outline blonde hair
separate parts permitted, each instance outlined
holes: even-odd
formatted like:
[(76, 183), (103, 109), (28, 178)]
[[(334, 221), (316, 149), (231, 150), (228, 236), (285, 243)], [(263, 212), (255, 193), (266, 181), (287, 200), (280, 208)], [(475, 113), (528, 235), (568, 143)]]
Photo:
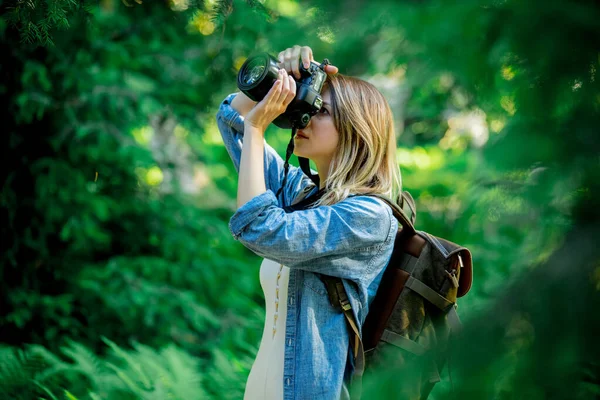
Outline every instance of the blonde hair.
[(401, 190), (401, 178), (396, 159), (396, 140), (392, 113), (388, 103), (384, 97), (372, 84), (357, 78), (337, 74), (328, 77), (323, 90), (330, 90), (331, 104), (334, 124), (339, 134), (339, 146), (330, 164), (328, 176), (325, 186), (326, 192), (316, 205), (332, 205), (345, 199), (351, 194), (382, 194), (395, 201)]

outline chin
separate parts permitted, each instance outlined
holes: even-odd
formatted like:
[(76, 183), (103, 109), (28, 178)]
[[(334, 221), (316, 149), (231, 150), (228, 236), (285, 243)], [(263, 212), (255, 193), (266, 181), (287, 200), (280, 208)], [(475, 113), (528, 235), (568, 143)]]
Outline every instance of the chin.
[(306, 154), (302, 151), (301, 146), (298, 146), (297, 143), (295, 143), (294, 150), (293, 154), (298, 157), (309, 158), (307, 154)]

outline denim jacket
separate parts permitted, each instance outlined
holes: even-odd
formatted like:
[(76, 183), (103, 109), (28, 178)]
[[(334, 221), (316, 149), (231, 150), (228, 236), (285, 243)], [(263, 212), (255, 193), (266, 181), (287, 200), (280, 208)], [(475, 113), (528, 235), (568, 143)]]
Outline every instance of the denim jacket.
[[(284, 362), (284, 399), (336, 400), (349, 398), (345, 384), (353, 370), (353, 360), (349, 345), (349, 331), (343, 315), (331, 306), (325, 287), (317, 274), (341, 277), (359, 325), (363, 323), (391, 254), (398, 225), (389, 206), (377, 198), (366, 196), (352, 196), (334, 205), (286, 213), (282, 207), (281, 199), (274, 196), (283, 181), (283, 159), (265, 142), (264, 168), (267, 191), (255, 197), (239, 208), (231, 218), (229, 227), (234, 237), (259, 256), (281, 263), (290, 268), (287, 304)], [(243, 118), (229, 105), (236, 94), (231, 94), (223, 101), (217, 114), (217, 122), (226, 147), (238, 172), (240, 162), (244, 127)], [(318, 190), (301, 169), (290, 165), (285, 191), (285, 199), (296, 199)]]

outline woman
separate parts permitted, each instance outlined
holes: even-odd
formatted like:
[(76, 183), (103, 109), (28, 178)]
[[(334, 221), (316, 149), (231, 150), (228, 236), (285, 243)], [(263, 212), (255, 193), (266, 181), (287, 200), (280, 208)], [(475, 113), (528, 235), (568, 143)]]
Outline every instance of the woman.
[(284, 111), (295, 95), (296, 85), (291, 73), (299, 77), (299, 59), (306, 67), (313, 59), (310, 47), (295, 46), (278, 54), (281, 68), (278, 79), (262, 101), (255, 103), (241, 93), (230, 95), (224, 100), (217, 115), (218, 124), (226, 146), (239, 174), (237, 201), (238, 209), (228, 224), (234, 237), (264, 259), (260, 271), (260, 281), (265, 294), (266, 308), (265, 326), (260, 347), (246, 386), (245, 399), (332, 399), (349, 398), (346, 385), (353, 371), (353, 355), (349, 345), (350, 332), (343, 315), (330, 304), (326, 289), (318, 274), (341, 277), (357, 322), (363, 323), (391, 253), (398, 225), (389, 206), (376, 197), (360, 195), (375, 193), (395, 198), (400, 190), (400, 177), (395, 158), (396, 149), (392, 113), (384, 97), (370, 84), (361, 80), (336, 74), (337, 67), (327, 66), (328, 78), (322, 94), (324, 105), (305, 128), (298, 131), (294, 140), (294, 154), (313, 160), (319, 173), (319, 188), (298, 168), (291, 167), (283, 190), (286, 199), (298, 201), (307, 196), (320, 195), (313, 207), (287, 213), (276, 194), (284, 178), (283, 160), (264, 140), (264, 133), (269, 124)]

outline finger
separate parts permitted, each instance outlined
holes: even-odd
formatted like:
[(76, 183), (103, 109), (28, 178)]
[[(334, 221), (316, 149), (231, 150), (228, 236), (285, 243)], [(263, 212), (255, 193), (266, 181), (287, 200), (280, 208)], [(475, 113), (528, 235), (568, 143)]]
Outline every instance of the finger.
[(301, 58), (305, 69), (308, 69), (310, 65), (310, 62), (313, 61), (313, 57), (312, 50), (311, 48), (307, 46), (303, 46), (301, 49)]
[(283, 66), (285, 58), (285, 50), (279, 53), (277, 57), (279, 63), (279, 67), (282, 68), (283, 68)]
[(285, 106), (287, 107), (292, 101), (295, 97), (296, 93), (296, 82), (293, 78), (293, 77), (288, 75), (287, 79), (289, 82), (289, 87), (290, 89), (284, 101)]
[(262, 101), (266, 104), (264, 105), (269, 105), (274, 102), (273, 101), (273, 97), (274, 98), (279, 96), (279, 92), (281, 88), (281, 80), (277, 79), (279, 80), (276, 80), (272, 87)]
[(281, 73), (279, 73), (279, 77), (278, 78), (274, 83), (272, 87), (267, 94), (263, 100), (267, 104), (271, 104), (279, 98), (282, 84)]
[(325, 68), (325, 72), (328, 74), (334, 74), (338, 73), (339, 70), (338, 67), (331, 65), (326, 65)]
[(285, 50), (284, 55), (284, 63), (283, 67), (288, 73), (292, 71), (291, 67), (292, 68), (291, 64), (293, 49), (291, 48), (289, 48)]
[(296, 79), (300, 79), (301, 75), (299, 71), (299, 58), (296, 58), (291, 60), (291, 73)]
[(299, 62), (301, 54), (301, 47), (297, 45), (292, 48), (291, 60), (291, 70), (294, 76), (298, 79), (301, 77), (299, 70)]
[(281, 91), (278, 99), (278, 103), (284, 103), (287, 96), (290, 90), (289, 76), (285, 70), (281, 70), (283, 71), (281, 75), (282, 79)]

